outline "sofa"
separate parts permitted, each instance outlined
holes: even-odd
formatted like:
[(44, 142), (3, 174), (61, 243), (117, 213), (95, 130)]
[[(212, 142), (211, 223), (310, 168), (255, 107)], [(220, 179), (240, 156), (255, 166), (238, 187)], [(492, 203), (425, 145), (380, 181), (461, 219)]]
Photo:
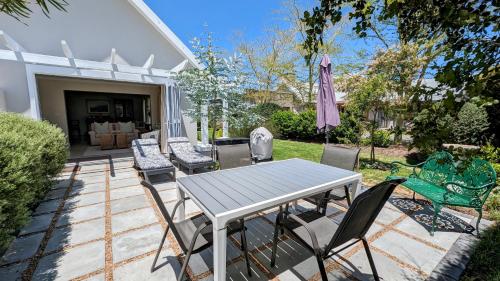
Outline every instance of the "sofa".
[(99, 123), (95, 122), (90, 125), (90, 129), (89, 133), (90, 139), (90, 144), (95, 146), (100, 145), (100, 138), (104, 135), (113, 135), (124, 134), (127, 136), (127, 140), (129, 144), (135, 139), (137, 139), (139, 135), (139, 130), (136, 129), (134, 123), (130, 121), (131, 122), (119, 122), (113, 123), (109, 122)]

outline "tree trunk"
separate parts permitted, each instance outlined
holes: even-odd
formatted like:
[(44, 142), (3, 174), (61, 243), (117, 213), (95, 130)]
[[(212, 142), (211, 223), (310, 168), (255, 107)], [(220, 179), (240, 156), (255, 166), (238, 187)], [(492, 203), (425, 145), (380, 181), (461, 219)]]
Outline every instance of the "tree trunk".
[(371, 145), (370, 158), (371, 163), (373, 164), (375, 161), (375, 147), (374, 142), (375, 138), (374, 133), (375, 135), (376, 122), (378, 115), (378, 110), (375, 110), (371, 126), (371, 131), (370, 135), (371, 141), (370, 140)]
[(212, 135), (212, 142), (211, 153), (212, 157), (215, 161), (216, 157), (215, 152), (215, 143), (216, 127), (217, 123), (215, 117), (212, 123), (212, 130), (213, 128)]

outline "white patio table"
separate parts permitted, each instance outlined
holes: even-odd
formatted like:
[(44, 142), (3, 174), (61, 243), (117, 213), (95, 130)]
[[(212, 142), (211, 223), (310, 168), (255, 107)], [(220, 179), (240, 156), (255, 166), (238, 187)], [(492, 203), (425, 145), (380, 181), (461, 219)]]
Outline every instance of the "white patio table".
[[(336, 188), (342, 188), (347, 184), (352, 184), (350, 192), (353, 199), (361, 188), (362, 177), (360, 173), (324, 165), (301, 159), (290, 159), (281, 161), (267, 162), (261, 164), (188, 176), (177, 179), (178, 198), (184, 198), (187, 194), (212, 222), (213, 226), (214, 280), (219, 281), (225, 280), (226, 270), (226, 225), (231, 221), (251, 215), (255, 213)], [(184, 219), (185, 213), (185, 206), (180, 206), (178, 219)]]

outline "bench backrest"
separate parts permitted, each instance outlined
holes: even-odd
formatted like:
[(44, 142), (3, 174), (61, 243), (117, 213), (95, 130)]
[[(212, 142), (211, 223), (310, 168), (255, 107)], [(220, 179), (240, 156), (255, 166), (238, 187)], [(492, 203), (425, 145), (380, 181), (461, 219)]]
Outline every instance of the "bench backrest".
[(421, 168), (418, 178), (435, 184), (442, 187), (445, 182), (451, 180), (456, 173), (456, 169), (452, 154), (445, 151), (440, 151), (434, 153), (428, 157)]
[(473, 189), (468, 189), (462, 188), (456, 185), (447, 186), (454, 191), (461, 194), (468, 196), (477, 197), (484, 201), (488, 195), (491, 190), (496, 186), (496, 178), (497, 176), (495, 171), (491, 164), (487, 161), (482, 159), (474, 158), (469, 161), (467, 161), (464, 168), (461, 172), (454, 176), (453, 181)]

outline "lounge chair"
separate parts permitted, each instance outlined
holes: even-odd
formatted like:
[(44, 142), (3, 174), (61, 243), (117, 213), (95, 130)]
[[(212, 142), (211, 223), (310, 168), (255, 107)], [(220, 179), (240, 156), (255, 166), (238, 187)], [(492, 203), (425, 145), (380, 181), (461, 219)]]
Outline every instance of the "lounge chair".
[[(331, 257), (361, 241), (365, 249), (373, 275), (375, 280), (379, 280), (375, 265), (365, 235), (395, 188), (396, 186), (405, 181), (405, 179), (397, 179), (383, 182), (360, 194), (352, 203), (345, 215), (342, 221), (338, 224), (326, 216), (314, 211), (305, 212), (297, 215), (289, 213), (287, 204), (284, 211), (280, 205), (280, 211), (276, 219), (275, 230), (272, 249), (271, 267), (275, 266), (279, 230), (285, 230), (295, 240), (302, 244), (315, 255), (320, 271), (321, 276), (323, 281), (328, 281), (327, 276), (323, 260)], [(336, 248), (342, 246), (338, 251), (332, 251)]]
[(236, 144), (234, 145), (225, 145), (217, 146), (217, 154), (219, 162), (219, 166), (221, 170), (226, 169), (239, 167), (243, 166), (247, 166), (252, 164), (252, 159), (250, 149), (248, 144)]
[[(151, 273), (156, 270), (156, 263), (165, 241), (167, 235), (170, 229), (185, 255), (186, 254), (178, 280), (182, 280), (186, 270), (191, 255), (198, 253), (208, 248), (212, 245), (213, 241), (212, 224), (208, 217), (203, 213), (184, 220), (175, 222), (173, 221), (177, 208), (189, 198), (182, 199), (176, 203), (172, 212), (172, 217), (168, 212), (156, 188), (148, 182), (142, 180), (141, 184), (147, 188), (151, 193), (155, 202), (163, 217), (168, 223), (167, 227), (161, 241), (151, 268)], [(245, 232), (244, 219), (239, 220), (228, 224), (227, 229), (227, 235), (230, 236), (240, 231), (241, 249), (244, 253), (246, 262), (248, 275), (251, 276), (251, 272), (248, 254), (248, 250)]]
[(189, 170), (189, 174), (192, 174), (195, 169), (202, 168), (213, 168), (215, 165), (215, 161), (210, 157), (203, 154), (199, 152), (195, 151), (194, 147), (188, 142), (177, 142), (173, 143), (169, 142), (170, 154), (170, 159), (175, 160), (178, 164), (179, 168), (184, 167)]
[[(323, 164), (352, 171), (358, 166), (359, 158), (360, 148), (347, 148), (335, 145), (327, 144), (324, 148), (323, 154), (321, 160), (321, 164)], [(337, 200), (337, 201), (346, 199), (348, 205), (352, 204), (351, 203), (348, 186), (344, 186), (344, 189), (336, 189), (307, 198), (305, 200), (316, 205), (317, 207), (317, 211), (326, 214), (327, 205), (330, 200)]]
[(160, 150), (157, 141), (153, 138), (146, 139), (136, 139), (132, 141), (132, 146), (134, 157), (134, 165), (136, 169), (143, 173), (146, 177), (153, 174), (167, 173), (171, 173), (172, 179), (175, 180), (175, 167)]

